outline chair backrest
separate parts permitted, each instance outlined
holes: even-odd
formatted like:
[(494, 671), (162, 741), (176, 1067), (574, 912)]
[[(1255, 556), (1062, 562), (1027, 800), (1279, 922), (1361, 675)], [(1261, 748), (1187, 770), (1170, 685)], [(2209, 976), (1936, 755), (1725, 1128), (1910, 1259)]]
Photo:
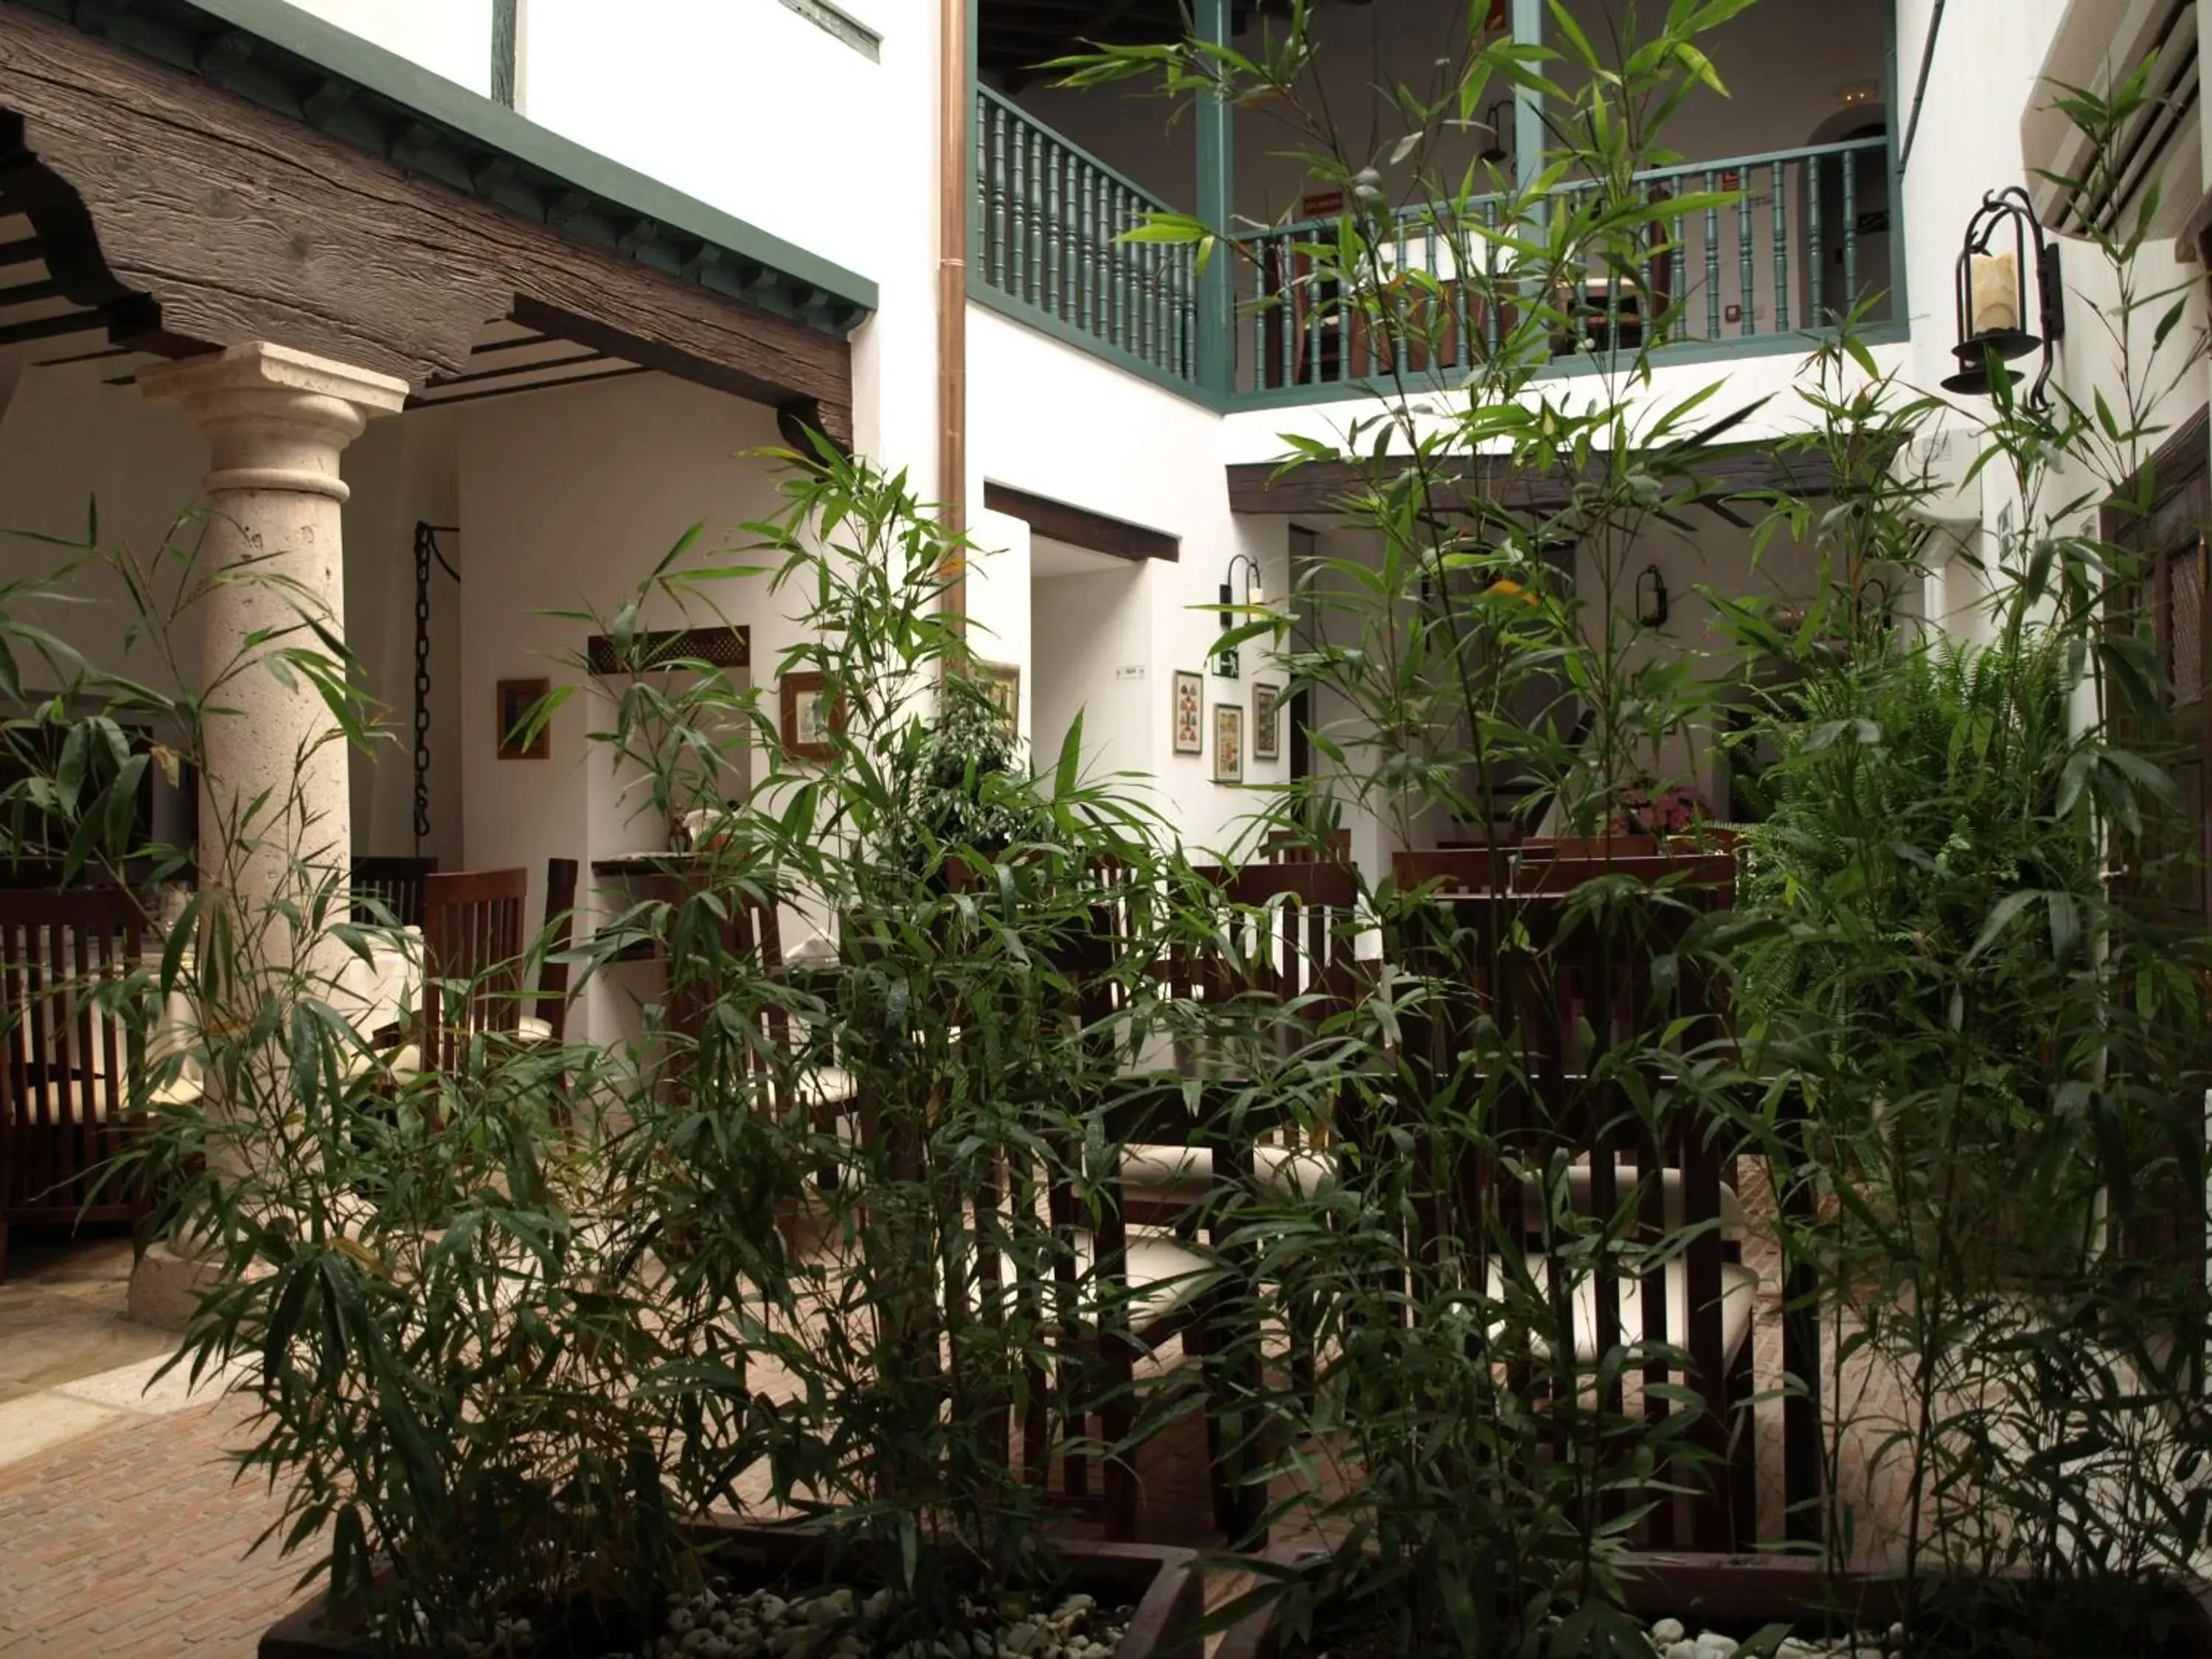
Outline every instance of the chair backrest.
[(119, 979), (140, 957), (143, 923), (131, 896), (117, 889), (79, 889), (54, 893), (0, 891), (0, 1224), (9, 1211), (32, 1208), (70, 1212), (93, 1199), (97, 1168), (114, 1149), (113, 1131), (131, 1113), (131, 1079), (142, 1071), (142, 1041), (94, 1004), (97, 982)]
[(669, 977), (667, 1027), (691, 1049), (678, 1068), (678, 1087), (692, 1087), (702, 1071), (713, 1080), (734, 1085), (745, 1076), (762, 1080), (771, 1089), (763, 1103), (779, 1113), (789, 1103), (774, 1092), (775, 1079), (769, 1076), (768, 1047), (788, 1052), (791, 1021), (781, 1007), (770, 1006), (763, 1016), (762, 1045), (737, 1042), (725, 1048), (726, 1033), (709, 1033), (719, 996), (704, 939), (693, 932), (704, 921), (713, 927), (712, 949), (726, 960), (750, 958), (757, 970), (771, 975), (782, 972), (780, 908), (772, 896), (732, 888), (716, 894), (722, 915), (696, 901), (702, 896), (692, 883), (680, 877), (659, 877), (646, 890), (672, 908), (665, 945)]
[(422, 927), (424, 921), (424, 881), (438, 869), (435, 858), (371, 856), (355, 856), (350, 861), (350, 885), (354, 900), (353, 920), (364, 923), (382, 921), (369, 908), (368, 900), (382, 907), (398, 926)]
[(528, 886), (527, 869), (519, 868), (431, 873), (423, 881), (425, 969), (422, 1012), (422, 1063), (426, 1068), (453, 1069), (471, 1036), (483, 1031), (516, 1031), (521, 1013), (520, 975), (523, 949), (523, 913)]
[[(1401, 855), (1400, 878), (1446, 882), (1435, 902), (1409, 922), (1404, 959), (1441, 988), (1408, 1022), (1410, 1050), (1442, 1074), (1486, 1084), (1480, 1142), (1463, 1145), (1415, 1208), (1425, 1248), (1530, 1252), (1528, 1170), (1573, 1171), (1574, 1208), (1609, 1218), (1636, 1193), (1635, 1226), (1644, 1234), (1691, 1231), (1673, 1281), (1659, 1256), (1605, 1255), (1622, 1269), (1593, 1277), (1589, 1340), (1596, 1353), (1641, 1343), (1645, 1410), (1682, 1410), (1668, 1391), (1682, 1381), (1667, 1354), (1669, 1285), (1685, 1304), (1673, 1311), (1690, 1357), (1688, 1385), (1702, 1398), (1692, 1438), (1709, 1455), (1724, 1450), (1729, 1419), (1729, 1357), (1723, 1346), (1723, 1223), (1741, 1213), (1723, 1200), (1735, 1157), (1692, 1100), (1675, 1094), (1673, 1109), (1656, 1121), (1641, 1106), (1663, 1096), (1670, 1067), (1658, 1035), (1681, 1019), (1690, 1044), (1726, 1031), (1726, 1014), (1710, 981), (1685, 962), (1662, 977), (1655, 964), (1674, 953), (1699, 915), (1732, 902), (1734, 867), (1728, 857), (1549, 860), (1507, 868), (1480, 852), (1463, 860), (1439, 854)], [(1619, 905), (1587, 905), (1575, 896), (1583, 884), (1612, 873), (1675, 881), (1665, 893)], [(1729, 1493), (1698, 1490), (1688, 1511), (1697, 1548), (1720, 1547), (1729, 1524)], [(1677, 1540), (1674, 1505), (1660, 1503), (1647, 1524), (1650, 1544), (1667, 1548)], [(1621, 1409), (1619, 1377), (1607, 1383), (1606, 1409)], [(1684, 1469), (1676, 1478), (1693, 1490), (1703, 1478)]]
[(1340, 828), (1317, 836), (1294, 830), (1270, 830), (1263, 842), (1262, 857), (1268, 863), (1292, 863), (1326, 860), (1346, 862), (1351, 857), (1351, 836), (1349, 830)]
[(561, 958), (573, 943), (575, 902), (580, 872), (578, 860), (555, 857), (548, 860), (544, 921), (540, 940), (544, 953), (539, 965), (535, 1007), (537, 1017), (546, 1023), (552, 1042), (563, 1041), (568, 1000), (569, 963)]

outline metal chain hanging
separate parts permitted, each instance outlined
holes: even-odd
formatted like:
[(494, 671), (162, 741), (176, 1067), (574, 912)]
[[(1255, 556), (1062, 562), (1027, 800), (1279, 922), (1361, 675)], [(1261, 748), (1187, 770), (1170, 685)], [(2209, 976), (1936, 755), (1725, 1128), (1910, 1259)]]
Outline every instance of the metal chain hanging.
[(415, 658), (413, 759), (415, 853), (419, 856), (422, 842), (430, 832), (428, 770), (430, 763), (430, 610), (429, 592), (430, 566), (433, 559), (458, 583), (461, 578), (438, 545), (439, 532), (458, 533), (458, 527), (417, 521), (414, 539), (415, 586)]

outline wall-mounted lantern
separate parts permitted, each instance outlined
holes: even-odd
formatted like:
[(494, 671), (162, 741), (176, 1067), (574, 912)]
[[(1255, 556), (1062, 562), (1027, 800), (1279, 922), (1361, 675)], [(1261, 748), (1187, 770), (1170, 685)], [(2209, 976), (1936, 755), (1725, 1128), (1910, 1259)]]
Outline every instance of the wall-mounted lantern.
[[(2000, 374), (2010, 386), (2022, 377), (2002, 365), (2041, 350), (2041, 368), (2027, 398), (2027, 408), (2040, 410), (2049, 408), (2045, 390), (2051, 372), (2053, 347), (2064, 337), (2063, 298), (2058, 246), (2047, 240), (2024, 189), (2014, 186), (1986, 194), (1969, 223), (1955, 270), (1954, 295), (1959, 343), (1953, 349), (1962, 368), (1941, 383), (1945, 390), (1964, 395), (1988, 395)], [(2031, 317), (2041, 333), (2028, 331)]]
[[(1237, 621), (1231, 607), (1239, 604), (1237, 584), (1240, 565), (1243, 569), (1243, 604), (1249, 608), (1265, 603), (1260, 565), (1249, 554), (1240, 552), (1232, 556), (1218, 591), (1220, 631), (1226, 635)], [(1223, 647), (1217, 654), (1214, 672), (1218, 678), (1235, 679), (1241, 676), (1241, 651), (1236, 645)]]
[(1647, 566), (1636, 580), (1636, 612), (1638, 623), (1647, 629), (1665, 627), (1669, 613), (1668, 594), (1662, 574), (1656, 564)]

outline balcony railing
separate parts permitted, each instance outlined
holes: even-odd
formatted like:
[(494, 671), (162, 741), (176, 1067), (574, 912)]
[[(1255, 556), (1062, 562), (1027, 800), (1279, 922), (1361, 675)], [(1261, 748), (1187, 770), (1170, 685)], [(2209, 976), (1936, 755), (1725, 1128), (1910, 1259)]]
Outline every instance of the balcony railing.
[(1153, 213), (1171, 212), (1169, 204), (1098, 161), (988, 88), (978, 89), (975, 111), (978, 224), (970, 258), (976, 282), (1015, 313), (1124, 365), (1181, 386), (1194, 380), (1197, 353), (1195, 259), (1191, 247), (1121, 240)]
[[(1516, 279), (1497, 198), (1468, 202), (1454, 222), (1425, 206), (1401, 211), (1380, 263), (1403, 278), (1404, 303), (1388, 319), (1352, 304), (1315, 250), (1337, 241), (1334, 221), (1273, 227), (1235, 236), (1234, 383), (1228, 388), (1198, 387), (1199, 286), (1191, 248), (1118, 240), (1167, 204), (1088, 155), (988, 88), (977, 93), (978, 225), (973, 258), (978, 289), (1004, 309), (1172, 386), (1245, 406), (1354, 393), (1395, 377), (1447, 375), (1468, 370), (1517, 323)], [(1594, 264), (1586, 279), (1549, 297), (1562, 318), (1548, 343), (1561, 368), (1591, 366), (1651, 344), (1679, 358), (1778, 350), (1858, 306), (1870, 322), (1896, 317), (1903, 249), (1891, 232), (1886, 137), (1668, 167), (1638, 175), (1637, 191), (1646, 204), (1732, 193), (1733, 202), (1654, 220), (1627, 271)]]

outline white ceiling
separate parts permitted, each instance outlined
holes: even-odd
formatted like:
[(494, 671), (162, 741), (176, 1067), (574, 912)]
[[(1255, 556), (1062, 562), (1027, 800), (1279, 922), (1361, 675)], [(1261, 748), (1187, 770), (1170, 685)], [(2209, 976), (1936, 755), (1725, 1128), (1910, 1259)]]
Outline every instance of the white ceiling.
[(1109, 572), (1129, 572), (1133, 568), (1133, 562), (1039, 536), (1031, 537), (1031, 574), (1033, 581)]

